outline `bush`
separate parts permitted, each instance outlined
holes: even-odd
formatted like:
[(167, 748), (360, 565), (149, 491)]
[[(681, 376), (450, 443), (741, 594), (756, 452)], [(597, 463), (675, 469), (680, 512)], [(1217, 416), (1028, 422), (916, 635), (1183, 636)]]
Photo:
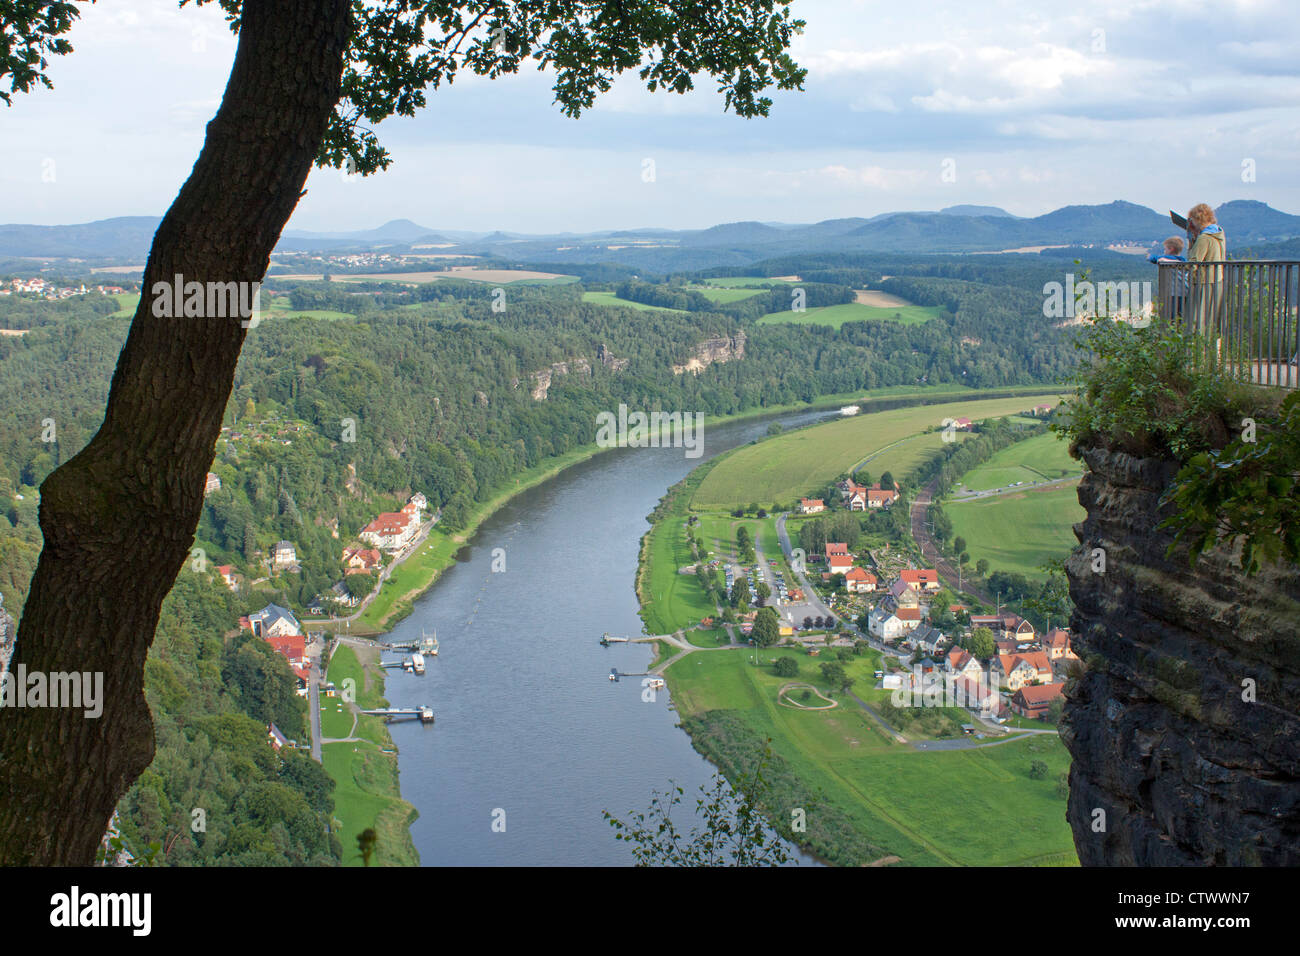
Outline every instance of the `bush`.
[(1243, 418), (1260, 405), (1260, 390), (1235, 381), (1218, 369), (1204, 368), (1205, 341), (1160, 321), (1141, 329), (1103, 319), (1097, 321), (1076, 346), (1091, 351), (1094, 362), (1082, 367), (1076, 378), (1080, 387), (1080, 397), (1066, 406), (1065, 424), (1053, 423), (1050, 428), (1069, 437), (1072, 452), (1081, 444), (1120, 450), (1145, 458), (1169, 455), (1183, 462), (1200, 452), (1224, 446)]
[(799, 670), (797, 662), (791, 657), (787, 656), (783, 656), (776, 661), (774, 667), (775, 674), (779, 676), (788, 678), (797, 676)]

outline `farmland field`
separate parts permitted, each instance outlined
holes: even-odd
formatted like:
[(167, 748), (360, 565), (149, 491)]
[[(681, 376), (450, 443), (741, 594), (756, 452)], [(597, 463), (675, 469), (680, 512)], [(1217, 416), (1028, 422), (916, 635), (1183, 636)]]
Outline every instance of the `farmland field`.
[(764, 324), (784, 323), (828, 325), (838, 329), (844, 322), (871, 320), (898, 321), (905, 325), (921, 324), (942, 314), (942, 308), (935, 306), (901, 305), (884, 307), (855, 302), (809, 309), (800, 313), (788, 311), (767, 314), (758, 321)]
[[(968, 417), (974, 420), (1013, 414), (1037, 402), (1033, 396), (965, 401), (869, 413), (781, 435), (731, 453), (707, 475), (695, 495), (694, 506), (704, 509), (751, 503), (789, 502), (798, 496), (815, 491), (868, 456), (900, 440), (940, 425), (945, 418)], [(874, 476), (880, 474), (875, 462), (867, 466)]]
[(1048, 433), (1015, 444), (1001, 450), (983, 464), (973, 469), (961, 478), (963, 490), (980, 491), (1009, 486), (1015, 481), (1040, 482), (1083, 473), (1081, 464), (1069, 456), (1066, 443), (1054, 434)]
[(712, 277), (701, 280), (700, 285), (704, 285), (725, 288), (739, 288), (760, 286), (772, 284), (793, 283), (799, 281), (788, 277), (738, 276), (730, 277)]
[(714, 302), (720, 304), (727, 304), (743, 300), (763, 293), (764, 290), (727, 287), (729, 288), (718, 288), (700, 285), (691, 285), (683, 288), (687, 291), (697, 292)]
[[(571, 283), (578, 281), (576, 276), (524, 270), (496, 269), (481, 269), (471, 266), (458, 266), (441, 271), (346, 274), (331, 273), (332, 281), (344, 282), (381, 281), (408, 284), (422, 284), (447, 279), (461, 279), (504, 284), (518, 283), (555, 285)], [(323, 274), (270, 275), (269, 279), (282, 280), (316, 281), (323, 279)]]
[(582, 297), (584, 302), (606, 306), (620, 306), (645, 311), (679, 312), (679, 311), (632, 301), (620, 298), (615, 293), (606, 291), (584, 291)]
[(987, 558), (992, 569), (1025, 574), (1032, 579), (1043, 577), (1040, 567), (1048, 559), (1065, 557), (1077, 544), (1071, 525), (1082, 520), (1086, 513), (1078, 502), (1076, 486), (1072, 483), (1043, 489), (1028, 489), (1017, 493), (961, 502), (953, 501), (945, 502), (944, 512), (951, 520), (954, 535), (965, 537), (972, 562)]

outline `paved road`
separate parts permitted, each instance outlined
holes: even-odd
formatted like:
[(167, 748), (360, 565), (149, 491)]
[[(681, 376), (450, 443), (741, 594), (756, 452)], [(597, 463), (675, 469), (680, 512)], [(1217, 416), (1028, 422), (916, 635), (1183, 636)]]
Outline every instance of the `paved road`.
[(786, 526), (786, 520), (788, 512), (779, 515), (775, 525), (782, 550), (786, 558), (790, 562), (793, 573), (805, 595), (805, 602), (814, 608), (815, 612), (812, 616), (833, 617), (838, 618), (824, 603), (808, 579), (805, 572), (794, 567), (794, 563), (791, 559), (793, 550)]

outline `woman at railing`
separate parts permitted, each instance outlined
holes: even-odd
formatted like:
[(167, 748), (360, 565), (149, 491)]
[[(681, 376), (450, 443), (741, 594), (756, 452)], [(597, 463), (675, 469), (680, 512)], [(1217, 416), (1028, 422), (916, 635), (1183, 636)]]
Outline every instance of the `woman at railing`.
[[(1218, 337), (1222, 327), (1223, 289), (1223, 271), (1221, 267), (1193, 269), (1190, 293), (1190, 311), (1191, 327), (1204, 335)], [(1208, 204), (1200, 203), (1190, 209), (1187, 216), (1189, 231), (1193, 241), (1188, 258), (1191, 263), (1219, 262), (1227, 260), (1226, 235), (1218, 224), (1213, 210)]]

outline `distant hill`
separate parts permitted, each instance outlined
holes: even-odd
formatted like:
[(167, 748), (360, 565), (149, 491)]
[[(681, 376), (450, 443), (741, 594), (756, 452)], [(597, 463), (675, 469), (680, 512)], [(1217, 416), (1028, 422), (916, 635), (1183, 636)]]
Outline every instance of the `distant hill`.
[(982, 217), (996, 217), (1017, 218), (1010, 213), (998, 207), (966, 204), (959, 204), (939, 210), (941, 214), (950, 215)]
[(139, 257), (142, 262), (147, 254), (160, 221), (159, 217), (121, 217), (73, 225), (46, 226), (18, 224), (0, 225), (0, 255), (101, 258)]
[(789, 230), (779, 229), (754, 221), (718, 225), (695, 233), (682, 236), (682, 243), (693, 246), (720, 246), (736, 244), (750, 244), (783, 241), (789, 239)]
[[(276, 249), (283, 251), (406, 251), (417, 245), (447, 245), (453, 251), (557, 263), (613, 263), (653, 271), (681, 271), (747, 264), (778, 256), (820, 253), (885, 251), (915, 253), (992, 252), (1041, 246), (1097, 247), (1123, 242), (1152, 245), (1175, 231), (1165, 212), (1121, 200), (1104, 204), (1066, 206), (1035, 217), (1016, 217), (997, 207), (963, 204), (932, 212), (890, 212), (871, 217), (844, 217), (808, 224), (733, 222), (697, 230), (642, 229), (532, 235), (499, 231), (484, 234), (432, 229), (407, 219), (392, 220), (375, 229), (343, 232), (287, 231)], [(143, 261), (159, 220), (153, 217), (125, 217), (67, 226), (0, 225), (0, 255), (125, 259)], [(1216, 213), (1228, 236), (1230, 250), (1300, 237), (1300, 218), (1254, 200), (1235, 200), (1221, 204)]]
[(1261, 202), (1250, 200), (1234, 200), (1218, 206), (1215, 211), (1217, 220), (1227, 235), (1230, 243), (1239, 244), (1244, 241), (1260, 242), (1300, 237), (1300, 217), (1276, 210)]

